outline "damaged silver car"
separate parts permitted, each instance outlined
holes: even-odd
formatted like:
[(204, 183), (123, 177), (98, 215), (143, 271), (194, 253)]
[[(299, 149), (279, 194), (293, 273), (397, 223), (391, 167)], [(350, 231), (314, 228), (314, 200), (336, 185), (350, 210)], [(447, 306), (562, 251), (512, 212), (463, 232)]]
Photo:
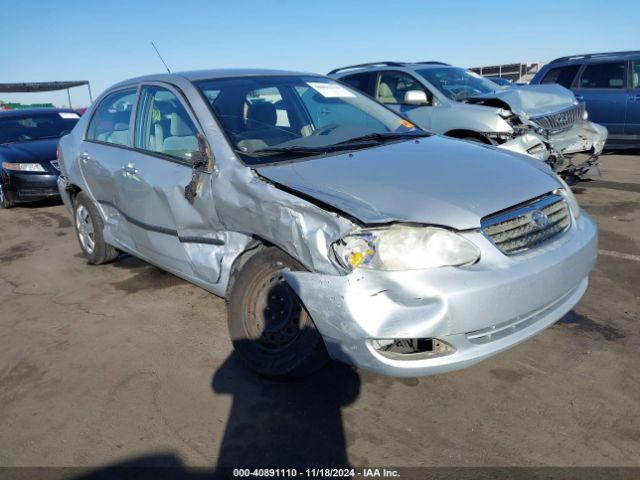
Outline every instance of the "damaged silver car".
[(565, 177), (599, 177), (598, 159), (606, 142), (607, 129), (589, 121), (584, 103), (579, 103), (571, 91), (559, 85), (544, 85), (503, 87), (470, 71), (438, 62), (399, 63), (395, 62), (380, 62), (334, 69), (329, 75), (357, 88), (399, 112), (423, 128), (433, 132), (457, 138), (489, 144), (533, 157), (546, 162)]
[(227, 299), (229, 330), (236, 350), (253, 370), (270, 377), (299, 376), (320, 367), (329, 357), (393, 377), (429, 375), (466, 367), (509, 348), (547, 328), (571, 309), (584, 294), (597, 251), (596, 228), (564, 182), (542, 162), (503, 150), (432, 135), (372, 99), (327, 77), (289, 72), (250, 70), (220, 70), (148, 76), (123, 82), (106, 91), (59, 144), (60, 192), (74, 219), (80, 246), (91, 265), (115, 260), (120, 251), (129, 253)]

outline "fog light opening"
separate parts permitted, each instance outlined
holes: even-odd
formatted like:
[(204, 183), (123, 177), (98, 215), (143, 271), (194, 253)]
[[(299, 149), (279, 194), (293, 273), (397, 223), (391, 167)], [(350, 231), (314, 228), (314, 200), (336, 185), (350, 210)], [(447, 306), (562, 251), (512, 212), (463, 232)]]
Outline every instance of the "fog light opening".
[(447, 343), (441, 340), (434, 338), (393, 338), (389, 339), (371, 339), (371, 346), (379, 353), (388, 358), (404, 360), (414, 360), (445, 355), (453, 353), (455, 349)]

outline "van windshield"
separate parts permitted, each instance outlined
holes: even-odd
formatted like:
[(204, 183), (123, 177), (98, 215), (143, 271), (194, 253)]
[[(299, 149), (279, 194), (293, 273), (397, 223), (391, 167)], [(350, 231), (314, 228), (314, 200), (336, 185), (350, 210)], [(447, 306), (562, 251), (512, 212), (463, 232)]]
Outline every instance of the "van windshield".
[(195, 83), (207, 100), (235, 149), (245, 164), (251, 165), (275, 162), (300, 156), (319, 155), (333, 151), (365, 148), (389, 141), (397, 141), (408, 137), (429, 135), (407, 120), (355, 90), (325, 77), (307, 76), (248, 76), (239, 78), (227, 78), (202, 81)]
[(418, 70), (418, 73), (442, 93), (449, 98), (455, 101), (463, 101), (470, 97), (494, 92), (505, 88), (487, 79), (465, 69), (456, 67), (444, 67), (440, 68), (431, 68)]

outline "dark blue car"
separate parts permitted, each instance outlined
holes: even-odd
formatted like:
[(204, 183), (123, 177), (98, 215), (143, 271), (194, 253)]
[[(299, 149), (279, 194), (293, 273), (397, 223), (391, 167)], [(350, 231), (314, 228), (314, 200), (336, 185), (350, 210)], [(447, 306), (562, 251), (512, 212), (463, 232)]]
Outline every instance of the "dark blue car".
[(590, 120), (606, 127), (609, 133), (607, 147), (614, 148), (640, 148), (640, 51), (629, 51), (579, 55), (559, 58), (545, 65), (536, 75), (530, 83), (537, 84), (558, 83), (573, 91), (577, 99), (585, 101)]
[(78, 112), (66, 109), (23, 109), (0, 112), (0, 208), (11, 208), (15, 203), (39, 200), (58, 196), (57, 180), (59, 172), (56, 156), (56, 150), (59, 139), (71, 131), (79, 119)]

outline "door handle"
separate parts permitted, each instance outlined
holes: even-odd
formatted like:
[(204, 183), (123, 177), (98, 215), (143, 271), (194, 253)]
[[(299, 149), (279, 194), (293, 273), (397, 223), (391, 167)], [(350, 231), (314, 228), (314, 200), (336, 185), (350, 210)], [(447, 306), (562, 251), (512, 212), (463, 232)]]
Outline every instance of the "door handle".
[(138, 172), (138, 170), (133, 163), (130, 163), (122, 167), (122, 171), (126, 174), (132, 175), (136, 175)]
[(640, 101), (640, 95), (631, 95), (628, 97), (630, 101), (635, 101), (633, 102)]
[(91, 157), (88, 153), (84, 152), (79, 155), (81, 162), (86, 164), (91, 158)]

